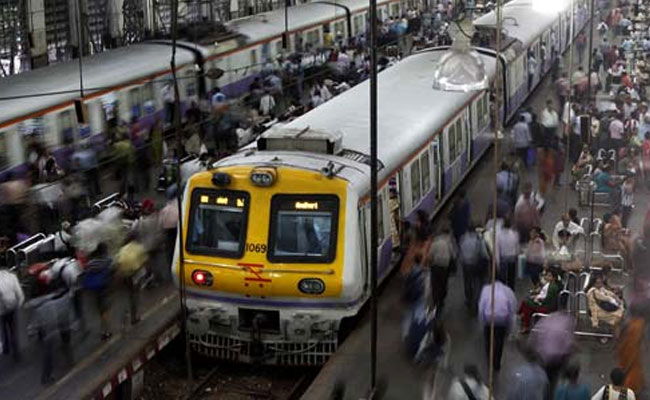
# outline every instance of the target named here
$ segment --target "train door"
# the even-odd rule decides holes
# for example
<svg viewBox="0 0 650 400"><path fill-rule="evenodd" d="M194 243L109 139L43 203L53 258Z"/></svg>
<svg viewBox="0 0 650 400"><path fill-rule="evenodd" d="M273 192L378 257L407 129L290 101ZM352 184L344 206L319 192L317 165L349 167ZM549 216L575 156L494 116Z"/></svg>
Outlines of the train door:
<svg viewBox="0 0 650 400"><path fill-rule="evenodd" d="M389 180L387 191L387 200L386 215L389 219L389 224L392 244L393 248L399 247L401 238L401 204L399 192L399 188L397 176L393 176Z"/></svg>
<svg viewBox="0 0 650 400"><path fill-rule="evenodd" d="M440 134L434 138L434 139L430 145L430 150L432 163L432 167L431 174L433 178L433 186L432 190L434 190L436 202L442 197L443 189L442 159L440 149Z"/></svg>
<svg viewBox="0 0 650 400"><path fill-rule="evenodd" d="M465 109L463 113L464 133L464 140L466 159L466 164L468 167L471 163L472 157L472 117L471 113L472 107L471 105Z"/></svg>

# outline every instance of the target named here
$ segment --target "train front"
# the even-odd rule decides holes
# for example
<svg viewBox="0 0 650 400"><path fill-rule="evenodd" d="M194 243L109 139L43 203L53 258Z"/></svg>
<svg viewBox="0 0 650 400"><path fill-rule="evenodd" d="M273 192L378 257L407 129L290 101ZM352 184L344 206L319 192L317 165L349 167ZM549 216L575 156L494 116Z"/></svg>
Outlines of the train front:
<svg viewBox="0 0 650 400"><path fill-rule="evenodd" d="M361 271L344 268L346 261L358 257L358 245L345 249L346 236L357 237L356 225L346 222L346 215L356 215L356 199L348 198L346 180L323 172L318 160L297 157L285 167L276 156L270 162L224 166L195 175L189 181L185 195L183 232L184 246L183 252L188 311L187 326L192 349L207 356L236 361L289 365L320 365L336 351L338 326L342 317L354 313L354 305L362 301ZM180 275L179 268L175 267L177 280ZM301 164L310 166L306 168L296 167Z"/></svg>

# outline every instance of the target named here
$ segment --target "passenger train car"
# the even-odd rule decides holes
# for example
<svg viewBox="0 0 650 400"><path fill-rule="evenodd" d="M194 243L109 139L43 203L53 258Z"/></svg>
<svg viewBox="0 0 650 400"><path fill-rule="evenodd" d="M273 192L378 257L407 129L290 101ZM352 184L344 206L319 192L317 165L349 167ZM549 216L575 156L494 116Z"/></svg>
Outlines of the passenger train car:
<svg viewBox="0 0 650 400"><path fill-rule="evenodd" d="M490 100L487 91L467 93L433 91L431 69L448 49L438 48L412 55L379 74L378 92L379 222L379 248L369 247L369 82L359 85L288 124L266 132L255 144L191 177L184 191L183 247L177 248L173 269L175 278L186 282L189 339L193 349L208 356L246 362L253 361L286 365L314 365L323 363L336 351L341 322L359 312L369 295L369 253L379 252L379 277L384 280L393 267L393 247L398 245L398 221L403 218L412 220L419 209L429 213L439 210L490 144ZM528 31L539 35L515 36L503 47L509 52L535 50L536 43L559 22L552 18L533 18L529 0L514 0L506 8L520 12L518 23L528 23ZM525 94L521 96L520 72L509 64L518 60L507 55L500 60L505 67L504 117L510 117L535 86L526 84ZM478 49L494 85L496 64L493 49ZM182 250L185 275L181 275L178 262Z"/></svg>
<svg viewBox="0 0 650 400"><path fill-rule="evenodd" d="M28 143L33 139L49 147L62 165L66 166L67 156L75 145L90 142L100 146L109 121L119 114L120 120L129 122L137 118L140 129L149 129L155 120L164 114L164 97L171 93L170 43L160 41L140 44L101 53L84 58L80 72L78 60L59 64L0 79L0 155L0 176L12 169L24 170ZM177 74L179 78L182 108L204 96L213 86L222 85L225 91L234 96L242 93L267 60L272 60L280 54L284 29L284 10L278 10L226 23L227 34L220 34L217 43L209 37L201 38L197 43L179 42L177 54ZM363 0L344 0L335 2L318 2L299 5L288 9L288 51L297 51L297 42L310 43L316 47L324 46L325 31L341 33L344 37L360 34L366 30L367 8ZM382 0L379 9L383 16L398 15L406 11L407 3L399 0ZM87 110L87 118L84 124L78 123L74 100L82 100ZM225 74L216 82L202 75L210 68L221 68ZM83 98L80 91L80 74L83 78Z"/></svg>

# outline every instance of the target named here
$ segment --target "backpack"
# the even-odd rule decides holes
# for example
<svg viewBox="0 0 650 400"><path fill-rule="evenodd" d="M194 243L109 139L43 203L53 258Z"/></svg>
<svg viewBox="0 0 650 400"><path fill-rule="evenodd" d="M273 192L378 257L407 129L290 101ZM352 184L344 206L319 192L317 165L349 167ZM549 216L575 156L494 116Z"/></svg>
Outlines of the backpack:
<svg viewBox="0 0 650 400"><path fill-rule="evenodd" d="M465 379L460 379L459 382L464 391L466 395L468 400L477 400L477 399L469 387Z"/></svg>
<svg viewBox="0 0 650 400"><path fill-rule="evenodd" d="M87 265L87 270L83 273L82 284L82 288L93 291L98 291L106 289L109 285L113 270L112 271L110 260L104 259L92 259Z"/></svg>

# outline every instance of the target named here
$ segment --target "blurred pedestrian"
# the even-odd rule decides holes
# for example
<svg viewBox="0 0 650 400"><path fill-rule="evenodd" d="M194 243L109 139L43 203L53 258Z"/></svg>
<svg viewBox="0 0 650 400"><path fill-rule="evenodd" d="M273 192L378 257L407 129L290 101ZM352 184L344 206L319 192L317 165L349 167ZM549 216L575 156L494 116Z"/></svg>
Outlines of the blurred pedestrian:
<svg viewBox="0 0 650 400"><path fill-rule="evenodd" d="M469 229L471 214L471 206L469 201L466 196L466 192L463 188L459 188L456 199L453 204L449 219L450 219L451 227L454 237L456 243L459 243L461 236Z"/></svg>
<svg viewBox="0 0 650 400"><path fill-rule="evenodd" d="M513 136L514 144L517 154L520 158L523 166L529 166L533 164L529 162L528 155L528 151L531 146L532 142L532 138L529 126L524 116L520 114L518 122L514 125L513 130Z"/></svg>
<svg viewBox="0 0 650 400"><path fill-rule="evenodd" d="M450 229L444 226L434 238L429 249L428 260L431 271L431 287L433 307L438 309L438 315L441 315L447 294L448 280L451 270L456 260L456 250L451 238Z"/></svg>
<svg viewBox="0 0 650 400"><path fill-rule="evenodd" d="M546 372L549 383L552 391L555 385L559 374L567 362L571 354L573 345L574 320L567 312L554 312L536 322L535 329L530 336L530 346L538 353L541 362Z"/></svg>
<svg viewBox="0 0 650 400"><path fill-rule="evenodd" d="M621 369L625 371L625 378L623 385L639 394L644 387L643 360L643 343L645 328L645 320L639 316L633 315L625 324L618 341L618 363Z"/></svg>
<svg viewBox="0 0 650 400"><path fill-rule="evenodd" d="M129 299L129 307L131 323L133 325L140 321L139 309L140 297L140 286L146 275L146 270L144 267L148 259L148 254L144 247L139 242L132 240L121 248L116 257L116 264L124 285L127 290Z"/></svg>
<svg viewBox="0 0 650 400"><path fill-rule="evenodd" d="M515 229L513 229L510 218L505 218L497 239L498 248L498 257L499 261L498 268L498 275L501 281L509 286L514 292L516 281L516 265L520 252L519 235Z"/></svg>
<svg viewBox="0 0 650 400"><path fill-rule="evenodd" d="M470 310L474 312L477 306L479 292L487 277L488 263L489 258L485 242L480 234L476 230L473 224L470 223L469 229L461 236L459 244L459 261L462 268L465 299L465 304Z"/></svg>
<svg viewBox="0 0 650 400"><path fill-rule="evenodd" d="M494 285L488 284L483 287L479 301L479 319L483 328L487 358L489 363L489 358L491 343L491 325L493 319L494 321L494 343L493 362L492 366L497 373L501 370L501 360L506 338L512 328L517 308L515 294L508 286L497 280ZM494 288L494 300L492 303L492 291Z"/></svg>
<svg viewBox="0 0 650 400"><path fill-rule="evenodd" d="M109 289L114 271L113 262L108 253L108 248L106 244L102 242L91 255L84 272L82 280L82 286L92 294L100 317L100 322L101 340L108 340L112 335L110 331L109 316L110 305L109 298L110 294Z"/></svg>
<svg viewBox="0 0 650 400"><path fill-rule="evenodd" d="M32 310L32 318L29 325L31 331L35 331L38 337L42 359L41 384L49 384L55 381L53 373L55 354L57 352L55 347L57 334L59 334L62 345L62 350L68 366L73 364L72 350L70 346L71 338L71 323L70 312L72 308L71 295L67 289L64 289L30 300L27 305Z"/></svg>
<svg viewBox="0 0 650 400"><path fill-rule="evenodd" d="M610 374L610 379L611 383L603 386L592 396L592 400L619 400L623 399L628 400L636 400L634 391L624 386L625 380L625 373L622 369L617 367L612 370Z"/></svg>
<svg viewBox="0 0 650 400"><path fill-rule="evenodd" d="M514 223L519 234L520 243L524 243L528 241L530 232L532 228L540 225L540 215L538 209L538 204L536 199L533 195L532 184L528 182L523 185L522 194L515 205L514 214Z"/></svg>
<svg viewBox="0 0 650 400"><path fill-rule="evenodd" d="M567 381L557 387L554 394L554 400L590 400L590 393L589 388L586 384L578 382L580 371L580 369L578 365L573 364L566 367L564 374Z"/></svg>
<svg viewBox="0 0 650 400"><path fill-rule="evenodd" d="M463 376L454 378L451 384L447 398L447 400L489 400L489 390L486 385L482 382L478 369L475 365L465 365Z"/></svg>
<svg viewBox="0 0 650 400"><path fill-rule="evenodd" d="M165 249L167 257L168 266L172 264L177 238L177 229L179 222L178 200L176 197L176 186L174 185L167 190L166 193L168 200L164 208L160 210L158 215L160 227L164 232L165 240Z"/></svg>
<svg viewBox="0 0 650 400"><path fill-rule="evenodd" d="M506 393L505 400L544 400L548 399L550 392L549 383L545 373L538 363L538 356L531 348L522 342L519 342L520 350L524 359L522 363L514 368L505 391Z"/></svg>
<svg viewBox="0 0 650 400"><path fill-rule="evenodd" d="M3 350L3 354L12 354L14 360L19 361L20 357L19 345L17 335L16 322L16 316L18 311L23 304L24 300L24 294L16 275L3 267L0 271L0 319L2 338Z"/></svg>

